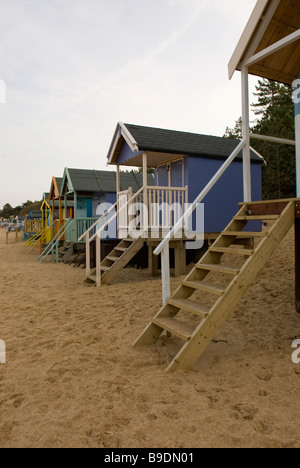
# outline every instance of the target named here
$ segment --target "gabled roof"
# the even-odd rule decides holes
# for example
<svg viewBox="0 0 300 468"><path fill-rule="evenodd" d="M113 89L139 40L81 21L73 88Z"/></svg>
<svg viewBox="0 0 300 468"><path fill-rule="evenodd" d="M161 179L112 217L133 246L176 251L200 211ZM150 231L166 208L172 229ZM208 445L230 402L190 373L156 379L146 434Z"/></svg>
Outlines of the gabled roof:
<svg viewBox="0 0 300 468"><path fill-rule="evenodd" d="M241 70L242 66L249 58L262 51L288 36L296 39L288 45L275 51L274 53L249 66L249 73L287 84L291 84L296 78L300 70L300 37L298 34L300 27L300 0L258 0L256 5L244 31L231 59L229 65L229 78L231 78L236 70Z"/></svg>
<svg viewBox="0 0 300 468"><path fill-rule="evenodd" d="M108 156L109 164L115 164L122 149L122 145L126 143L130 140L132 145L136 145L132 154L132 165L138 165L142 152L155 153L159 156L155 159L154 157L149 158L158 162L164 162L163 154L172 155L186 155L217 159L227 159L241 141L219 137L171 130L120 123L124 134L124 128L127 131L126 140L120 132L116 132L114 138L119 141L113 141ZM260 158L257 154L252 151L251 157L253 162L263 163L263 158ZM236 159L242 161L242 152Z"/></svg>
<svg viewBox="0 0 300 468"><path fill-rule="evenodd" d="M88 170L67 168L65 169L61 189L61 196L67 191L73 192L98 193L116 193L116 173L111 171L106 171ZM131 186L136 193L143 185L143 174L137 174L121 172L120 177L121 187L121 191L127 190ZM150 173L148 176L148 184L153 186L154 182L153 177ZM69 186L69 190L66 189L67 185Z"/></svg>
<svg viewBox="0 0 300 468"><path fill-rule="evenodd" d="M49 198L51 200L56 199L60 197L60 193L62 184L63 178L59 178L54 176L52 179L51 184Z"/></svg>

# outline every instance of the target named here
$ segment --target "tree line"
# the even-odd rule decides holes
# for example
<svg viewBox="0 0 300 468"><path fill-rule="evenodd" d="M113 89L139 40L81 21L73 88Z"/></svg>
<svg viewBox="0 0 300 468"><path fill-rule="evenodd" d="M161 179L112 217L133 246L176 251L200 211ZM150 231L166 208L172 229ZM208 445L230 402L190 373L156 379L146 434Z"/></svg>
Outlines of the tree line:
<svg viewBox="0 0 300 468"><path fill-rule="evenodd" d="M276 82L265 79L259 81L254 94L257 98L257 102L251 105L257 118L251 127L251 131L257 134L278 137L291 140L295 140L295 130L294 107L292 96L293 91L292 87ZM263 199L273 199L292 198L296 197L296 178L295 155L295 147L291 146L264 141L260 141L252 139L251 146L263 156L266 162L262 169L262 193ZM242 117L236 121L234 128L226 127L225 137L230 138L242 138Z"/></svg>
<svg viewBox="0 0 300 468"><path fill-rule="evenodd" d="M23 216L27 214L32 210L34 211L36 210L40 210L40 207L42 202L40 201L33 202L29 200L27 200L27 201L15 207L13 207L8 203L5 204L0 212L0 218L9 219L10 217Z"/></svg>

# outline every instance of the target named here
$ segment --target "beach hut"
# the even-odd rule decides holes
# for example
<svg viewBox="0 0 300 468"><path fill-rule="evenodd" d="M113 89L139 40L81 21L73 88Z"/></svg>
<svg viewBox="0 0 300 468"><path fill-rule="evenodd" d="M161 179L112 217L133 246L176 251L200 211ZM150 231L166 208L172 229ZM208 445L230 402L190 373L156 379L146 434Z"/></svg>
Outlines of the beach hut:
<svg viewBox="0 0 300 468"><path fill-rule="evenodd" d="M299 0L258 0L253 12L229 63L229 78L237 71L241 71L242 83L242 109L243 131L242 140L238 147L243 153L243 200L238 211L214 243L200 260L173 295L170 292L168 279L167 262L162 277L163 291L163 306L135 342L135 346L154 344L165 330L184 341L174 358L168 366L167 371L192 368L253 282L291 228L295 225L296 289L296 310L300 313L300 198L281 200L258 201L253 190L253 176L250 145L251 137L296 146L297 197L300 197L300 7ZM284 140L274 135L259 136L250 134L249 115L249 73L294 86L296 141ZM261 220L268 222L267 228L262 231L245 232L245 227L254 221ZM241 249L233 244L236 239L249 237L256 240L249 249ZM174 231L161 242L155 253L165 255ZM199 202L214 185L220 173L213 177L203 192L199 194L195 201ZM211 296L211 302L205 301L203 293L200 300L195 294L196 290ZM221 171L226 171L236 156L234 151ZM188 321L186 317L187 312L200 318L197 324L193 321ZM211 279L216 272L222 275L223 281ZM227 262L222 262L227 256Z"/></svg>
<svg viewBox="0 0 300 468"><path fill-rule="evenodd" d="M42 230L42 211L30 211L29 215L25 217L24 226L24 240L26 244L30 245L33 238L37 238L40 234Z"/></svg>
<svg viewBox="0 0 300 468"><path fill-rule="evenodd" d="M62 180L57 182L52 181L51 199L55 197L60 200L62 227L39 259L43 261L45 257L64 241L67 246L72 246L79 250L86 240L81 236L88 230L92 234L94 233L100 217L116 204L117 197L116 192L116 174L112 171L105 171L65 168ZM143 182L143 175L137 172L124 172L120 174L120 187L125 192L129 191L132 193L139 191ZM105 232L105 243L103 252L109 252L117 242L117 236L116 229L110 229ZM153 175L148 173L147 180L149 186L153 185ZM91 248L93 249L95 243L91 242L89 246L89 257ZM60 190L57 189L60 184Z"/></svg>
<svg viewBox="0 0 300 468"><path fill-rule="evenodd" d="M126 206L118 207L118 236L120 240L126 238L121 247L130 249L143 247L143 238L149 249L149 266L153 275L157 274L159 265L157 256L152 254L165 235L177 222L215 173L219 171L223 163L240 144L237 140L192 133L120 123L115 130L108 154L108 164L116 167L116 190L118 198L125 196L120 183L121 166L128 168L137 167L141 168L143 178L141 190L134 195ZM243 195L243 174L242 151L237 151L236 158L224 176L207 195L203 201L205 205L204 223L197 227L195 217L190 219L190 229L196 237L205 235L206 239L215 239L228 223ZM177 234L170 244L174 257L173 263L175 277L186 273L186 247L189 237L183 232ZM143 212L140 212L139 228L143 235L132 242L133 234L121 229L122 221L120 217L124 217L124 209L128 211L127 216L129 220L132 205L143 205ZM261 166L264 161L260 155L253 151L251 153L252 189L257 199L261 199ZM111 263L111 258L102 260L100 267L103 284L113 280L118 270L117 266L126 266L127 251L119 262ZM148 170L154 170L154 185L149 187L147 180ZM91 276L87 264L87 277ZM200 241L199 248L203 245Z"/></svg>
<svg viewBox="0 0 300 468"><path fill-rule="evenodd" d="M73 203L74 208L70 218L76 221L73 227L66 235L66 240L72 242L77 242L84 232L92 226L99 218L99 209L103 206L110 206L115 204L117 198L116 191L116 173L111 171L104 171L77 169L65 168L60 193L64 200L65 219L69 219L69 203ZM123 172L120 178L120 187L123 192L130 187L134 193L141 189L142 183L142 174L136 173L129 173ZM153 185L153 176L149 173L147 180L150 186ZM116 240L117 235L108 235L107 240Z"/></svg>

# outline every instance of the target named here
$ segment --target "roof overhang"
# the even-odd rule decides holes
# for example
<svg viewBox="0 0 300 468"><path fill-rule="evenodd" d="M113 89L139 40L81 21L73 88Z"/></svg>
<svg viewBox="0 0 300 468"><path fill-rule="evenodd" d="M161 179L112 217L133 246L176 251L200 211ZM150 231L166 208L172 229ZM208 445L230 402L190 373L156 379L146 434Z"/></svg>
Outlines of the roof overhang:
<svg viewBox="0 0 300 468"><path fill-rule="evenodd" d="M49 200L55 200L60 198L60 196L57 184L56 178L54 175L51 182L51 184L49 196Z"/></svg>
<svg viewBox="0 0 300 468"><path fill-rule="evenodd" d="M74 190L71 178L69 172L68 168L65 168L64 171L62 184L61 186L60 197L74 192Z"/></svg>
<svg viewBox="0 0 300 468"><path fill-rule="evenodd" d="M246 66L250 74L277 81L286 84L291 85L300 71L300 4L299 0L258 0L256 5L239 42L229 63L229 78L231 79L236 70L240 70Z"/></svg>
<svg viewBox="0 0 300 468"><path fill-rule="evenodd" d="M112 143L111 143L107 157L108 161L107 164L109 165L115 163L119 155L122 148L123 142L125 141L133 153L139 152L139 149L137 143L126 127L122 122L118 122L113 138Z"/></svg>

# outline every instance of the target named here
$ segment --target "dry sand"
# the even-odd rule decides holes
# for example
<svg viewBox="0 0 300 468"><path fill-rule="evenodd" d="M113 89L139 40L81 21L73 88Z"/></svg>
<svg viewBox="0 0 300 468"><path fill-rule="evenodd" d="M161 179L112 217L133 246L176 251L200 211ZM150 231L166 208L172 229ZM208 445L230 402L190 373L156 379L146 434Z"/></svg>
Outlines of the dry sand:
<svg viewBox="0 0 300 468"><path fill-rule="evenodd" d="M0 336L7 344L7 364L0 364L0 447L122 447L176 447L300 447L300 416L299 393L300 365L293 365L291 344L295 337L300 337L300 317L294 310L294 286L293 233L292 230L217 337L220 342L211 344L193 371L165 374L165 369L176 349L176 342L161 340L150 348L132 349L132 343L160 307L160 279L152 280L146 271L125 270L113 285L98 290L83 283L84 271L67 265L46 264L40 265L21 243L5 245L4 230L0 230ZM179 279L172 279L172 289L178 285Z"/></svg>

